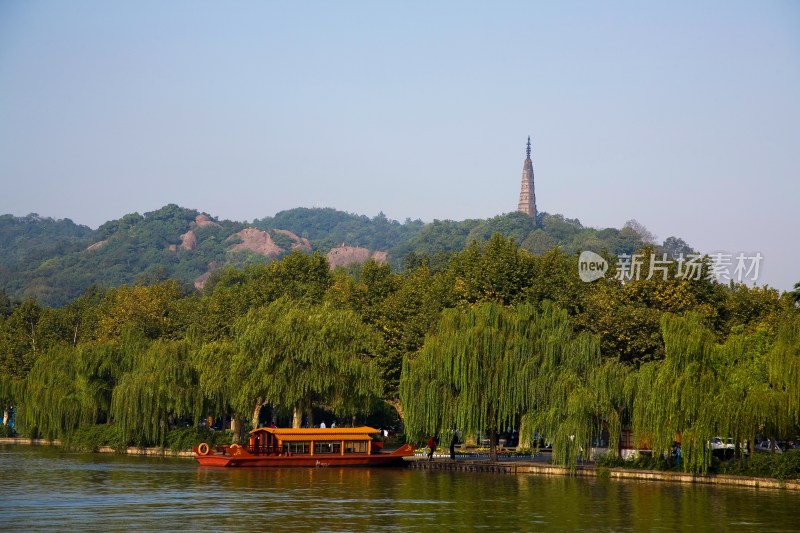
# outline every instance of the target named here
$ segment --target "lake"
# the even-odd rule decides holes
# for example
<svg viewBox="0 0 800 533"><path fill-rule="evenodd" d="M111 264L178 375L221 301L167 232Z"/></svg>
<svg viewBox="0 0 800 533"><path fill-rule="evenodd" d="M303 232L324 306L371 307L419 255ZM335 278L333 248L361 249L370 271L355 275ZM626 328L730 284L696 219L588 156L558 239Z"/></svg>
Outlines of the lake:
<svg viewBox="0 0 800 533"><path fill-rule="evenodd" d="M180 530L223 531L428 531L481 529L488 531L686 531L690 530L743 531L800 531L800 493L779 490L526 475L433 472L405 469L219 469L199 467L193 460L65 452L62 448L0 445L0 530L46 530L147 531Z"/></svg>

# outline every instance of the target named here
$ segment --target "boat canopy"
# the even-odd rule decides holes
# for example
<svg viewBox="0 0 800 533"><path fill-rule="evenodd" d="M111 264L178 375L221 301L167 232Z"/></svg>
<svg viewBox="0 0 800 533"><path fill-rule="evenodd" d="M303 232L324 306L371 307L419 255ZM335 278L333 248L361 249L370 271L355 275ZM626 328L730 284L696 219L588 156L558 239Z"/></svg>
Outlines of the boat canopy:
<svg viewBox="0 0 800 533"><path fill-rule="evenodd" d="M365 426L356 428L267 428L260 428L250 431L250 435L254 435L262 433L268 433L273 435L283 442L304 441L308 441L312 440L317 441L329 440L334 441L371 441L373 434L379 433L379 430Z"/></svg>

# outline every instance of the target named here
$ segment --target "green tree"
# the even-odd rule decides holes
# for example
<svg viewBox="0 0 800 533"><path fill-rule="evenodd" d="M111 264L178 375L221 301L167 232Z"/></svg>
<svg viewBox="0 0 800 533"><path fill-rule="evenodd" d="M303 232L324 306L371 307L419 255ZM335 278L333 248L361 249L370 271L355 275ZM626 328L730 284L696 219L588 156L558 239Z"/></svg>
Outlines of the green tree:
<svg viewBox="0 0 800 533"><path fill-rule="evenodd" d="M257 305L263 305L284 296L297 300L319 303L323 300L325 293L332 283L332 277L329 264L325 256L319 253L311 255L295 251L278 261L271 262L264 270L259 270L259 275L253 278L253 288Z"/></svg>
<svg viewBox="0 0 800 533"><path fill-rule="evenodd" d="M383 298L373 311L371 323L383 338L376 355L386 387L385 399L397 412L402 420L405 416L399 393L399 388L403 359L417 351L422 346L426 334L432 332L440 318L442 308L449 301L447 288L442 281L443 276L433 275L427 267L421 267L396 279L397 288Z"/></svg>
<svg viewBox="0 0 800 533"><path fill-rule="evenodd" d="M549 235L540 229L536 229L529 234L522 242L521 247L535 255L541 255L551 250L557 246L556 241Z"/></svg>
<svg viewBox="0 0 800 533"><path fill-rule="evenodd" d="M154 444L164 446L166 434L172 422L187 418L195 425L203 413L203 396L200 389L198 372L192 363L191 344L183 340L175 341L157 340L134 356L131 369L121 376L117 385L114 389L111 404L111 416L119 426L124 439L141 445Z"/></svg>
<svg viewBox="0 0 800 533"><path fill-rule="evenodd" d="M15 302L9 297L7 293L4 289L0 289L0 319L7 317L12 313L15 307Z"/></svg>
<svg viewBox="0 0 800 533"><path fill-rule="evenodd" d="M495 234L499 234L513 239L517 242L522 242L535 228L535 222L531 217L524 213L515 210L514 212L503 214L481 222L471 230L467 237L467 242L477 241L481 242L489 240Z"/></svg>
<svg viewBox="0 0 800 533"><path fill-rule="evenodd" d="M773 436L796 430L800 406L800 319L785 323L773 345L770 334L763 331L747 334L738 332L730 336L724 344L718 344L713 334L704 324L701 315L690 313L683 318L667 314L661 322L665 344L665 359L642 364L639 371L633 408L634 433L640 441L649 440L654 453L667 453L677 435L681 437L685 471L705 473L712 462L708 441L715 435L732 436L738 443L748 439L752 442L755 434L761 432Z"/></svg>
<svg viewBox="0 0 800 533"><path fill-rule="evenodd" d="M519 250L514 240L495 233L489 241L482 245L474 241L463 251L454 255L448 267L447 276L452 282L452 293L462 304L471 304L484 301L494 301L507 304L522 300L525 291L531 284L535 274L534 259L529 253Z"/></svg>
<svg viewBox="0 0 800 533"><path fill-rule="evenodd" d="M100 306L102 314L98 326L98 337L107 340L118 338L126 328L131 328L154 340L165 335L176 339L181 336L186 325L176 321L177 316L175 312L178 302L183 295L177 281L171 280L160 284L145 286L125 286L109 290Z"/></svg>
<svg viewBox="0 0 800 533"><path fill-rule="evenodd" d="M40 304L33 300L25 300L21 305L17 307L7 319L2 322L2 328L0 332L0 374L4 374L16 379L23 379L31 369L38 357L46 346L45 336L40 324L42 317L46 311Z"/></svg>
<svg viewBox="0 0 800 533"><path fill-rule="evenodd" d="M537 392L537 387L548 386L540 378L543 360L552 359L554 353L564 353L566 358L597 349L596 341L584 334L573 338L566 313L546 304L540 313L533 306L522 304L513 309L504 307L494 302L486 302L463 310L453 309L445 310L435 334L429 335L418 355L405 358L400 386L401 396L406 413L407 432L418 438L425 434L437 434L454 426L470 434L489 431L491 435L491 461L497 460L495 437L497 429L515 425L521 415L538 409L537 400L545 394Z"/></svg>
<svg viewBox="0 0 800 533"><path fill-rule="evenodd" d="M251 413L265 404L294 411L293 425L299 428L301 411L305 411L311 420L311 406L315 402L342 414L353 414L366 411L374 399L382 397L383 387L379 370L372 357L377 339L372 329L365 325L355 313L322 305L307 305L282 298L262 308L252 310L237 323L235 342L238 348L233 364L235 374L244 378L234 401L238 411Z"/></svg>

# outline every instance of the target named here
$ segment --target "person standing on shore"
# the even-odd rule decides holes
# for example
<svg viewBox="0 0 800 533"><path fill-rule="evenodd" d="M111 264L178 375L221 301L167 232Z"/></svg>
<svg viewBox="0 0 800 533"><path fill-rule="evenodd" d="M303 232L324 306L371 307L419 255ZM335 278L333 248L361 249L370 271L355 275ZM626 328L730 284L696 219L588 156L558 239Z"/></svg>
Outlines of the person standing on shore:
<svg viewBox="0 0 800 533"><path fill-rule="evenodd" d="M432 460L432 457L435 450L436 445L436 441L435 436L431 436L428 441L427 445L429 449L428 458L428 460Z"/></svg>

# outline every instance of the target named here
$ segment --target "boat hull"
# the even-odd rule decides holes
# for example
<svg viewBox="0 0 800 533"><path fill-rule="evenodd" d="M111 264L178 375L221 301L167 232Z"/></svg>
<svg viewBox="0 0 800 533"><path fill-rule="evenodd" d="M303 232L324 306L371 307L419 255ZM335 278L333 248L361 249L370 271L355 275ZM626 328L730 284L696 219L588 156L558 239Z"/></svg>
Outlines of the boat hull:
<svg viewBox="0 0 800 533"><path fill-rule="evenodd" d="M331 455L253 455L246 453L240 453L236 455L225 453L219 453L204 455L194 454L200 465L216 467L353 467L398 466L403 464L403 458L413 456L414 447L409 445L404 446L390 453Z"/></svg>

